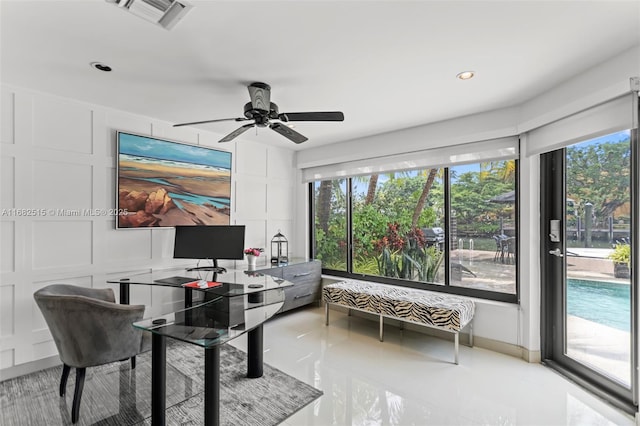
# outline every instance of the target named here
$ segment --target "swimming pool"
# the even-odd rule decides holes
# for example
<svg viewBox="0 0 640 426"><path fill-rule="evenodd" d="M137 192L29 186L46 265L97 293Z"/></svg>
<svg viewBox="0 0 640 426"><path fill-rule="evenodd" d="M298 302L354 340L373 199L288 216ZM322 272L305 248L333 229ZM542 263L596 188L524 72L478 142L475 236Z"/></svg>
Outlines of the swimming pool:
<svg viewBox="0 0 640 426"><path fill-rule="evenodd" d="M567 313L591 321L625 331L630 331L630 284L624 284L576 279L567 279Z"/></svg>

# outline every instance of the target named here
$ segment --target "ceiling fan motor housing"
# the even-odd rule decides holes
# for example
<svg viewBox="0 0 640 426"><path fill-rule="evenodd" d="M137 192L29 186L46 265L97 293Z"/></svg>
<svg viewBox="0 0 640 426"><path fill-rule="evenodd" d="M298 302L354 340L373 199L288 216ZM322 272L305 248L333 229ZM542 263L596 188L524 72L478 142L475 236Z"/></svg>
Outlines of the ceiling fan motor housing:
<svg viewBox="0 0 640 426"><path fill-rule="evenodd" d="M256 125L261 127L265 127L268 125L269 119L278 119L278 106L274 103L270 101L270 111L254 108L253 104L250 102L244 105L244 116L248 119L252 119L256 121Z"/></svg>
<svg viewBox="0 0 640 426"><path fill-rule="evenodd" d="M269 107L270 103L270 94L271 88L267 83L254 82L249 85L248 89L252 105L254 109L265 110Z"/></svg>

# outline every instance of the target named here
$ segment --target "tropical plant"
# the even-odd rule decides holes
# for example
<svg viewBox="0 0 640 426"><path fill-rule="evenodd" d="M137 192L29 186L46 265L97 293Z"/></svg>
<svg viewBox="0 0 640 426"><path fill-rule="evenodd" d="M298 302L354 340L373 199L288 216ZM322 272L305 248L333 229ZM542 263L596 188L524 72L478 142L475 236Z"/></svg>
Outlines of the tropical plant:
<svg viewBox="0 0 640 426"><path fill-rule="evenodd" d="M623 264L630 266L631 250L630 244L626 243L620 243L616 244L613 252L608 257L616 263Z"/></svg>
<svg viewBox="0 0 640 426"><path fill-rule="evenodd" d="M435 282L437 273L443 261L443 253L435 247L425 247L425 237L420 228L413 228L402 237L399 231L399 224L391 222L388 226L388 234L378 242L381 252L377 258L378 274L387 277L421 281L422 282Z"/></svg>
<svg viewBox="0 0 640 426"><path fill-rule="evenodd" d="M515 160L507 160L505 161L494 161L480 164L481 168L479 176L481 180L483 180L488 177L490 178L496 176L503 182L514 183L516 175L515 176L516 166Z"/></svg>
<svg viewBox="0 0 640 426"><path fill-rule="evenodd" d="M373 256L367 255L369 256L357 256L354 260L354 271L364 274L371 275L378 275L378 269L377 258Z"/></svg>

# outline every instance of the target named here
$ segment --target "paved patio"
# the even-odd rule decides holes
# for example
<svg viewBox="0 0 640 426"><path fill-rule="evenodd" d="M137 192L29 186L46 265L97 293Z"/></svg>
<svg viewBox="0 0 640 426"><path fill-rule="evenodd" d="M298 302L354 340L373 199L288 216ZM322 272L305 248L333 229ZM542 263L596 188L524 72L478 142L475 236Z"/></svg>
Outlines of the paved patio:
<svg viewBox="0 0 640 426"><path fill-rule="evenodd" d="M615 379L622 384L629 386L631 374L630 353L631 342L630 333L574 316L568 315L567 320L567 355L572 358L599 371L604 374Z"/></svg>
<svg viewBox="0 0 640 426"><path fill-rule="evenodd" d="M452 252L451 262L460 264L474 273L476 277L464 272L460 281L453 281L454 285L484 289L501 292L510 293L515 293L515 264L510 260L503 263L499 257L496 261L494 251L466 250L456 250ZM592 249L570 248L567 252L567 278L585 279L599 281L606 281L622 283L629 283L628 279L619 279L614 277L613 268L613 262L607 258L612 249Z"/></svg>
<svg viewBox="0 0 640 426"><path fill-rule="evenodd" d="M593 368L627 386L630 384L631 371L630 362L630 333L579 317L570 315L567 318L567 355L576 360ZM473 272L476 277L464 272L460 281L453 281L453 285L487 289L495 291L511 293L515 292L515 265L494 260L495 253L490 251L456 250L450 261L459 263ZM607 258L612 249L570 248L567 251L567 274L568 278L629 284L629 279L614 278L613 262Z"/></svg>

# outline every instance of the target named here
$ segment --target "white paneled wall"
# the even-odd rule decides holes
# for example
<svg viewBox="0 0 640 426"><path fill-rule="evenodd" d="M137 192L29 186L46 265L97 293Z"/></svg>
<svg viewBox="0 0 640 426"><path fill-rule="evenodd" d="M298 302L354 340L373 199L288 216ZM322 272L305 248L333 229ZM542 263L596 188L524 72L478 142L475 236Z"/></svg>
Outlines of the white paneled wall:
<svg viewBox="0 0 640 426"><path fill-rule="evenodd" d="M287 237L292 237L296 225L293 212L300 183L295 183L294 151L248 142L218 145L219 135L184 128L176 129L169 124L149 118L14 87L3 86L1 91L0 188L0 273L0 378L12 369L27 363L35 369L40 361L58 354L51 336L33 298L33 292L55 281L90 287L105 287L108 278L175 265L172 257L174 229L116 230L114 217L67 216L54 211L58 209L114 209L116 169L116 130L122 130L230 150L233 156L232 201L232 223L246 225L246 247L264 247L268 255L270 239L280 230ZM132 303L146 304L149 313L181 306L182 291L132 286L131 295ZM304 247L295 247L295 239L290 238L290 255L304 255Z"/></svg>

